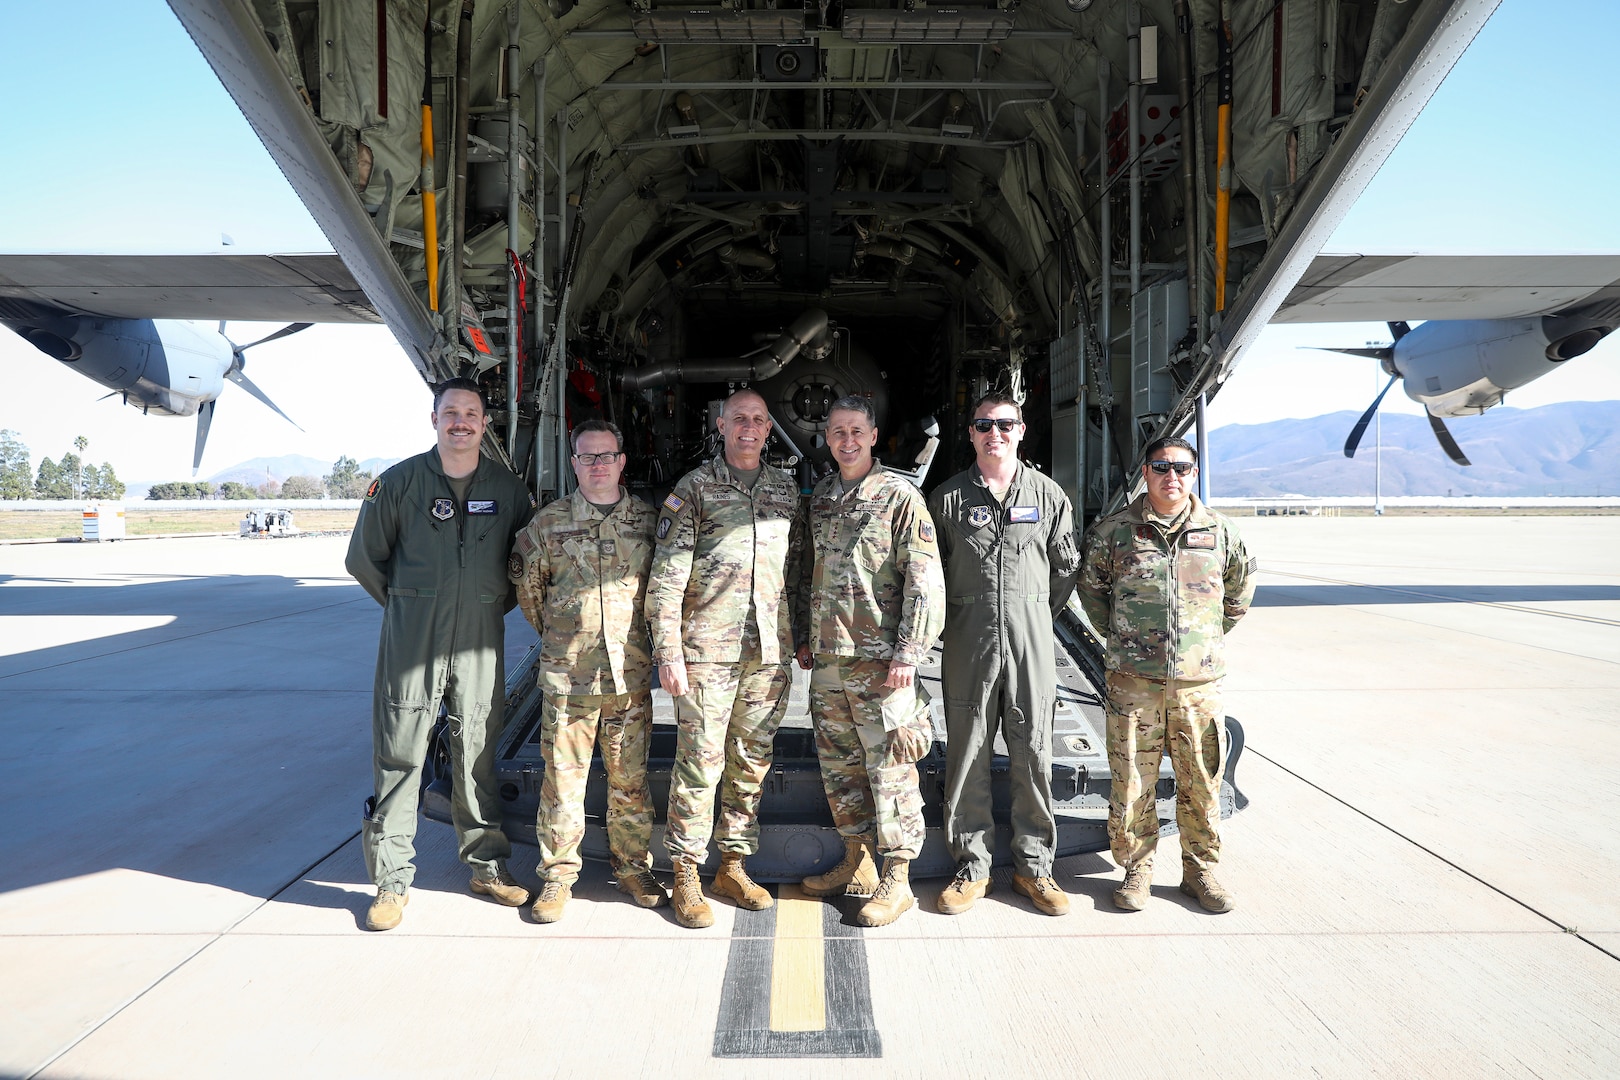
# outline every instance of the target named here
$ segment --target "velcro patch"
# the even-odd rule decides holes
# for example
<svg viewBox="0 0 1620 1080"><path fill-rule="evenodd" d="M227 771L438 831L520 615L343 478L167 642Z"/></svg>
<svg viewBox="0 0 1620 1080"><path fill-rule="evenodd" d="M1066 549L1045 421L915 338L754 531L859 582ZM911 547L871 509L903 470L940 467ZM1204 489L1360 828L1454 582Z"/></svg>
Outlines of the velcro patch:
<svg viewBox="0 0 1620 1080"><path fill-rule="evenodd" d="M669 534L673 521L671 517L665 516L659 520L656 531L657 540L664 540Z"/></svg>
<svg viewBox="0 0 1620 1080"><path fill-rule="evenodd" d="M364 498L367 501L374 500L381 487L381 476L372 480L365 493Z"/></svg>
<svg viewBox="0 0 1620 1080"><path fill-rule="evenodd" d="M932 524L927 522L922 522L918 528L918 536L924 542L931 543L935 541L935 533Z"/></svg>
<svg viewBox="0 0 1620 1080"><path fill-rule="evenodd" d="M685 501L680 498L672 492L663 500L663 506L668 509L671 513L680 513L686 505Z"/></svg>
<svg viewBox="0 0 1620 1080"><path fill-rule="evenodd" d="M469 500L466 505L468 515L492 515L498 513L498 503L494 500Z"/></svg>
<svg viewBox="0 0 1620 1080"><path fill-rule="evenodd" d="M431 513L434 518L443 521L450 520L455 514L454 500L447 498L436 498L433 503Z"/></svg>
<svg viewBox="0 0 1620 1080"><path fill-rule="evenodd" d="M525 563L522 555L515 551L510 556L508 566L509 579L515 582L521 581L525 570Z"/></svg>
<svg viewBox="0 0 1620 1080"><path fill-rule="evenodd" d="M1257 557L1252 557L1247 561L1246 568L1246 572L1250 574L1257 572L1258 568L1258 562Z"/></svg>
<svg viewBox="0 0 1620 1080"><path fill-rule="evenodd" d="M1185 546L1189 548L1213 550L1216 545L1215 535L1208 532L1187 532L1185 536Z"/></svg>
<svg viewBox="0 0 1620 1080"><path fill-rule="evenodd" d="M1153 528L1148 525L1139 525L1135 527L1135 538L1139 541L1152 541L1156 538Z"/></svg>
<svg viewBox="0 0 1620 1080"><path fill-rule="evenodd" d="M1040 512L1038 506L1011 506L1008 511L1008 519L1010 523L1035 523L1040 521Z"/></svg>
<svg viewBox="0 0 1620 1080"><path fill-rule="evenodd" d="M992 516L989 507L981 504L971 507L967 515L967 521L970 526L977 528L981 528L989 524Z"/></svg>

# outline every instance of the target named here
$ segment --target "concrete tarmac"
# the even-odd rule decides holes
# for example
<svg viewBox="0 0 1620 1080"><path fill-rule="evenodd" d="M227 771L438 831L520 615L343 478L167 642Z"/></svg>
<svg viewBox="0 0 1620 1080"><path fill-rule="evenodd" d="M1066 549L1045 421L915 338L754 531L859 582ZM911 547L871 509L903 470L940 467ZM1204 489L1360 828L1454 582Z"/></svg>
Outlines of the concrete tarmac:
<svg viewBox="0 0 1620 1080"><path fill-rule="evenodd" d="M784 886L771 912L745 913L716 901L716 926L695 932L627 903L600 866L588 866L564 921L548 928L469 894L448 827L422 824L417 878L403 926L384 935L362 929L369 896L356 839L361 801L369 791L369 701L379 610L342 572L343 538L0 547L0 820L0 1075L21 1077L754 1075L814 1068L791 1053L882 1055L819 1066L880 1076L1547 1076L1620 1075L1620 577L1620 517L1240 519L1263 570L1255 609L1233 635L1227 711L1244 722L1250 742L1237 779L1253 803L1228 824L1221 876L1240 898L1237 912L1212 917L1180 894L1173 838L1159 857L1153 904L1137 914L1112 909L1118 871L1101 855L1064 860L1057 873L1075 908L1061 920L1037 915L998 872L994 893L961 917L934 913L940 881L919 886L920 908L887 929L849 927L850 901L829 909ZM519 847L512 868L529 880L537 852Z"/></svg>

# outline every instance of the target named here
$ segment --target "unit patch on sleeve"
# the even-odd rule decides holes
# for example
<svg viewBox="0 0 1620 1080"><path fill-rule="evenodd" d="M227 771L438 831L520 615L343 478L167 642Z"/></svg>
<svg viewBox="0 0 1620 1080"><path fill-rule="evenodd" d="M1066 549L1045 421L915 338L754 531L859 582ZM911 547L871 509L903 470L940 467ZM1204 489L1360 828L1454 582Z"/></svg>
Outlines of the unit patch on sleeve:
<svg viewBox="0 0 1620 1080"><path fill-rule="evenodd" d="M659 520L656 530L656 536L658 540L662 541L668 536L673 522L672 518L665 516Z"/></svg>
<svg viewBox="0 0 1620 1080"><path fill-rule="evenodd" d="M365 493L364 498L367 502L374 500L381 487L381 476L372 480Z"/></svg>
<svg viewBox="0 0 1620 1080"><path fill-rule="evenodd" d="M932 523L924 522L918 526L918 533L919 537L923 542L930 543L935 542L935 533Z"/></svg>
<svg viewBox="0 0 1620 1080"><path fill-rule="evenodd" d="M467 513L471 515L492 515L498 513L498 503L494 500L469 500L466 505Z"/></svg>
<svg viewBox="0 0 1620 1080"><path fill-rule="evenodd" d="M1215 536L1209 532L1189 532L1184 535L1187 548L1211 550L1215 548Z"/></svg>
<svg viewBox="0 0 1620 1080"><path fill-rule="evenodd" d="M455 514L454 501L449 498L436 498L433 503L431 513L434 518L443 521L450 520Z"/></svg>
<svg viewBox="0 0 1620 1080"><path fill-rule="evenodd" d="M515 551L510 556L508 566L509 579L514 582L521 582L525 569L525 563L522 555Z"/></svg>

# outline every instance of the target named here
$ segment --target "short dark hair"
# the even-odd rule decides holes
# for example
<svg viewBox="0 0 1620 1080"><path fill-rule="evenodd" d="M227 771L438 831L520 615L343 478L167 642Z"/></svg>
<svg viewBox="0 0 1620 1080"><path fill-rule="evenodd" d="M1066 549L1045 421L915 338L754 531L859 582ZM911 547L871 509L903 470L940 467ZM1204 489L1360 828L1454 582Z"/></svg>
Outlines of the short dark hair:
<svg viewBox="0 0 1620 1080"><path fill-rule="evenodd" d="M1144 452L1144 460L1151 459L1153 455L1161 450L1172 448L1179 448L1189 452L1195 466L1198 462L1198 454L1196 448L1186 440L1178 437L1165 437L1154 441L1148 445Z"/></svg>
<svg viewBox="0 0 1620 1080"><path fill-rule="evenodd" d="M478 396L481 408L487 412L488 406L483 389L477 382L470 378L454 377L434 385L434 411L438 410L446 393L452 391L465 391L473 393Z"/></svg>
<svg viewBox="0 0 1620 1080"><path fill-rule="evenodd" d="M624 440L621 430L613 423L597 418L591 418L578 423L572 430L570 434L570 448L577 453L578 449L578 440L581 435L593 432L606 432L611 434L615 437L618 451L623 452L624 446Z"/></svg>
<svg viewBox="0 0 1620 1080"><path fill-rule="evenodd" d="M829 420L832 413L839 410L857 412L863 414L870 425L876 429L876 422L875 411L870 398L859 394L850 394L842 397L835 401L828 410Z"/></svg>
<svg viewBox="0 0 1620 1080"><path fill-rule="evenodd" d="M992 391L982 396L974 405L969 418L977 418L978 411L987 406L1009 405L1014 408L1019 424L1024 422L1021 406L1010 394L1000 391Z"/></svg>

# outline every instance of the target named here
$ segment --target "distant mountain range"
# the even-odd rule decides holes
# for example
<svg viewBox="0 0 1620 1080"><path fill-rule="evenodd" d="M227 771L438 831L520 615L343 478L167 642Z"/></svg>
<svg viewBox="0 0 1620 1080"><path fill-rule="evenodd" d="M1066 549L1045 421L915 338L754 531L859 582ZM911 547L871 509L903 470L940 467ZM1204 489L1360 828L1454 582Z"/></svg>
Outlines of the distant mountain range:
<svg viewBox="0 0 1620 1080"><path fill-rule="evenodd" d="M265 483L268 478L282 484L289 476L302 475L320 479L331 472L334 462L305 455L284 455L275 457L259 457L240 462L204 478L217 485L233 480L256 488ZM359 461L359 470L377 475L402 459L374 457ZM161 481L128 481L125 500L143 500L152 485Z"/></svg>
<svg viewBox="0 0 1620 1080"><path fill-rule="evenodd" d="M208 477L208 481L218 484L234 481L255 486L265 483L268 476L279 483L294 475L304 475L319 479L331 472L334 463L305 455L283 455L278 457L260 457L237 463ZM401 459L377 457L359 461L359 470L376 475Z"/></svg>
<svg viewBox="0 0 1620 1080"><path fill-rule="evenodd" d="M1424 417L1390 413L1382 418L1382 493L1387 496L1620 496L1620 401L1560 403L1527 410L1499 407L1479 416L1446 421L1472 465L1466 468L1453 464L1440 449ZM1221 497L1373 495L1374 491L1374 432L1370 426L1353 460L1342 456L1344 442L1359 413L1346 411L1305 419L1290 419L1255 425L1227 425L1208 433L1210 494Z"/></svg>

